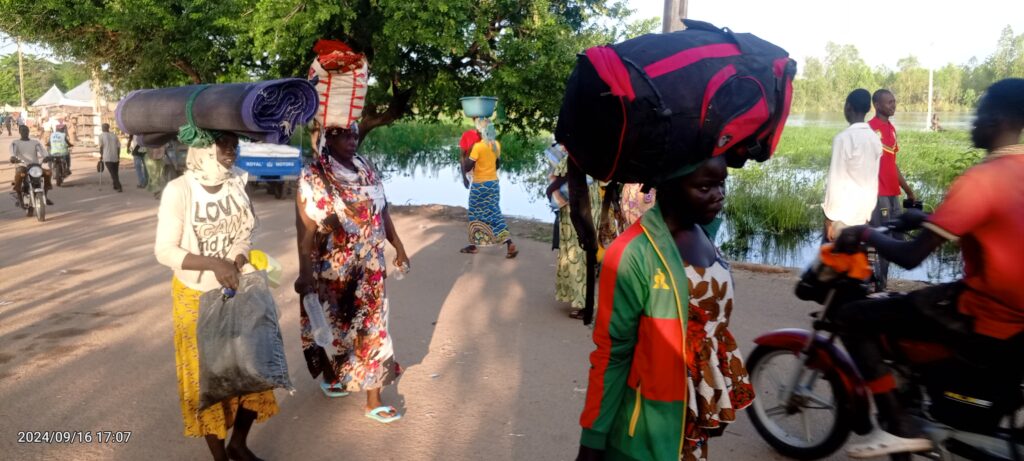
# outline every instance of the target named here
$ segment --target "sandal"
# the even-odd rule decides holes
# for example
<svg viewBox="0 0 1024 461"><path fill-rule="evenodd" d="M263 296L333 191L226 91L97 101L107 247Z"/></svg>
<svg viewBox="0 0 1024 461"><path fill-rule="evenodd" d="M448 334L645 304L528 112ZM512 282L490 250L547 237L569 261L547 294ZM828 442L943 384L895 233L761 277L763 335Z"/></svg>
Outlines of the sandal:
<svg viewBox="0 0 1024 461"><path fill-rule="evenodd" d="M898 453L907 453L933 450L933 445L930 440L923 438L902 438L879 429L875 428L868 436L867 442L851 445L847 449L847 455L852 458L861 459L880 457Z"/></svg>
<svg viewBox="0 0 1024 461"><path fill-rule="evenodd" d="M506 256L507 259L512 259L516 257L519 253L519 252L515 244L509 244L508 249Z"/></svg>
<svg viewBox="0 0 1024 461"><path fill-rule="evenodd" d="M348 396L350 392L343 391L341 387L333 383L321 382L320 387L324 394L329 398L338 398Z"/></svg>
<svg viewBox="0 0 1024 461"><path fill-rule="evenodd" d="M381 406L366 412L365 416L369 418L384 424L388 424L401 419L402 415L398 414L397 410L393 407L389 406ZM382 413L395 413L395 416L387 417L381 416Z"/></svg>
<svg viewBox="0 0 1024 461"><path fill-rule="evenodd" d="M470 254L474 254L478 253L478 251L477 247L473 245L469 245L459 250L461 252L459 253Z"/></svg>
<svg viewBox="0 0 1024 461"><path fill-rule="evenodd" d="M577 320L581 320L583 317L583 312L582 314L583 309L573 309L568 313L569 318Z"/></svg>

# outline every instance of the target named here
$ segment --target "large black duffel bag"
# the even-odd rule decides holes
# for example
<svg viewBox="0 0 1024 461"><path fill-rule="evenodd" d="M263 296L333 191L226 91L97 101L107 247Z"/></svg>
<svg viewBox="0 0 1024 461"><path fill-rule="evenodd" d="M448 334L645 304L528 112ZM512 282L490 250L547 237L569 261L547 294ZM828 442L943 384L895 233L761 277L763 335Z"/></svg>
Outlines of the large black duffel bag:
<svg viewBox="0 0 1024 461"><path fill-rule="evenodd" d="M593 47L581 55L568 81L555 135L571 156L570 183L578 186L583 173L598 179L623 183L642 183L649 187L685 173L691 165L714 156L725 155L730 166L740 167L749 159L765 161L773 154L788 115L796 66L786 51L751 34L737 33L701 21L684 20L687 29L667 34L649 34L614 45ZM592 266L596 264L596 237L588 216L591 204L579 194L572 194L573 221ZM589 268L585 323L589 323L593 304L593 268Z"/></svg>

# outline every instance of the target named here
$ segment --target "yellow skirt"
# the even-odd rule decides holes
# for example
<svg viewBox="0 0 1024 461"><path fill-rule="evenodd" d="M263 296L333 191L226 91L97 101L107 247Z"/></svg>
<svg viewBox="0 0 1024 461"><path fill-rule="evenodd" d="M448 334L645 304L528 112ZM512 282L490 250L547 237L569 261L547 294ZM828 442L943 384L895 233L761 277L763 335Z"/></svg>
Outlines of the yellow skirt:
<svg viewBox="0 0 1024 461"><path fill-rule="evenodd" d="M272 390L242 396L230 399L199 412L200 396L198 351L196 334L201 292L189 288L175 278L172 282L175 353L179 395L184 426L184 435L194 437L203 437L207 435L215 435L221 439L225 439L229 428L233 426L235 415L239 406L257 413L257 422L263 422L278 412L278 407Z"/></svg>

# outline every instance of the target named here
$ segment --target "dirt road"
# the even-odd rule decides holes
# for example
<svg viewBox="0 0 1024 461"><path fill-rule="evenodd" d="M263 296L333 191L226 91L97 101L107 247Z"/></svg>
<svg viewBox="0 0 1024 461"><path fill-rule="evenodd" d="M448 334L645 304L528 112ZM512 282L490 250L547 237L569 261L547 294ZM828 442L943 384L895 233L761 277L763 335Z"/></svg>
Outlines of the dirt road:
<svg viewBox="0 0 1024 461"><path fill-rule="evenodd" d="M259 192L254 195L261 226L254 246L275 255L284 265L286 285L275 290L295 393L277 392L282 413L254 429L250 442L255 452L267 460L391 459L396 460L568 460L574 458L579 436L578 420L586 385L587 356L592 349L588 329L566 317L567 308L554 301L554 254L547 243L522 239L520 258L508 261L497 248L472 256L457 253L465 239L464 226L423 209L404 209L394 215L413 264L407 279L388 283L397 356L406 371L397 384L386 389L385 401L400 408L406 418L387 427L362 417L363 394L327 401L306 371L299 344L297 298L289 288L296 266L292 204ZM45 224L23 217L6 196L13 168L4 161L0 172L0 334L0 459L55 459L88 460L208 459L204 442L183 437L175 380L169 270L157 264L152 254L157 200L136 186L129 161L122 164L123 194L99 186L94 159L79 153L67 185L54 191ZM747 352L755 335L773 328L806 325L808 307L791 296L792 276L736 271L738 305L733 317L734 332ZM712 460L782 460L756 436L745 415L712 445ZM131 438L125 443L54 445L17 443L17 432L26 431L131 431ZM0 136L0 147L5 149L11 138Z"/></svg>

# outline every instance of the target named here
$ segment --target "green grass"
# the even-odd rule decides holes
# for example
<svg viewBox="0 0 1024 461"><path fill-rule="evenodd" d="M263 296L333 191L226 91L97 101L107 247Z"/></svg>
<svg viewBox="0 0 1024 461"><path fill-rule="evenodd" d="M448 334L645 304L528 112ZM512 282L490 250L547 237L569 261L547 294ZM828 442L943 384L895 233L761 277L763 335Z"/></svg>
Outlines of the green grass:
<svg viewBox="0 0 1024 461"><path fill-rule="evenodd" d="M732 232L737 236L746 236L764 234L804 234L821 226L820 204L823 190L823 180L799 174L795 170L784 168L779 164L751 164L740 170L731 170L724 210Z"/></svg>
<svg viewBox="0 0 1024 461"><path fill-rule="evenodd" d="M742 170L733 170L725 210L733 228L739 235L802 233L818 229L821 225L822 217L819 206L824 196L824 178L829 168L831 152L831 140L840 130L817 127L787 127L784 132L774 159L763 165L750 164ZM971 147L968 133L964 131L930 132L908 132L899 134L901 150L897 158L901 170L912 184L918 197L930 207L937 205L953 180L981 158L981 152Z"/></svg>

